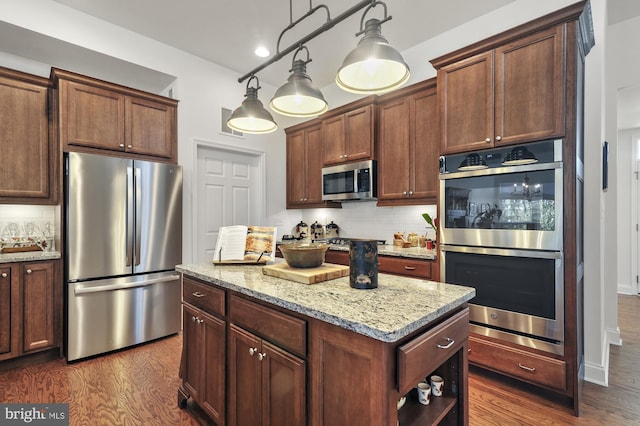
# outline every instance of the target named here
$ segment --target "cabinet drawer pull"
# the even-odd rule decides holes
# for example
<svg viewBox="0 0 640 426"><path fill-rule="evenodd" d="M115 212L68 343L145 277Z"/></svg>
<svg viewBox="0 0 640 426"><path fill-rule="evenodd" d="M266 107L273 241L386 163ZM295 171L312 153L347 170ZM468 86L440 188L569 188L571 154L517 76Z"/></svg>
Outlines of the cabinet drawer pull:
<svg viewBox="0 0 640 426"><path fill-rule="evenodd" d="M8 274L6 273L2 273L1 276L3 278L7 278L8 276Z"/></svg>
<svg viewBox="0 0 640 426"><path fill-rule="evenodd" d="M405 266L404 269L407 270L412 271L416 270L416 267L410 266Z"/></svg>
<svg viewBox="0 0 640 426"><path fill-rule="evenodd" d="M263 361L266 357L267 356L266 353L258 353L258 359L259 361Z"/></svg>
<svg viewBox="0 0 640 426"><path fill-rule="evenodd" d="M197 291L192 293L192 296L199 298L201 298L205 296L206 295Z"/></svg>
<svg viewBox="0 0 640 426"><path fill-rule="evenodd" d="M26 272L27 274L31 274L33 271L31 269L27 269Z"/></svg>
<svg viewBox="0 0 640 426"><path fill-rule="evenodd" d="M252 357L257 351L257 348L249 348L249 353Z"/></svg>
<svg viewBox="0 0 640 426"><path fill-rule="evenodd" d="M534 367L528 367L519 363L518 364L519 368L520 368L527 371L532 372L532 373L536 371L536 368Z"/></svg>
<svg viewBox="0 0 640 426"><path fill-rule="evenodd" d="M445 345L443 345L437 344L437 347L441 349L447 349L451 347L455 342L455 340L448 337L445 337L448 343Z"/></svg>

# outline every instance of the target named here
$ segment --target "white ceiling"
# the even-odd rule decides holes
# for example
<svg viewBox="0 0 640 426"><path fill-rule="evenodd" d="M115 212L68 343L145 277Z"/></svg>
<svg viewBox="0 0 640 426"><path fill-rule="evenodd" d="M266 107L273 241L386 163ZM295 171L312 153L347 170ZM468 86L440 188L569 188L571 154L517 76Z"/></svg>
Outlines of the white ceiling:
<svg viewBox="0 0 640 426"><path fill-rule="evenodd" d="M269 58L258 58L253 52L260 43L274 54L280 33L291 23L299 19L312 8L324 4L329 8L332 20L360 1L328 0L314 2L301 0L188 0L184 1L166 0L54 0L60 3L216 63L244 75L265 62ZM401 51L507 4L515 0L484 0L480 1L458 0L387 0L387 10L392 19L382 25L382 33L393 47ZM363 9L307 43L312 60L306 71L318 87L323 87L333 82L337 71L348 52L356 46ZM321 8L285 33L280 43L280 52L327 22L327 14L325 9ZM292 60L292 53L257 74L260 80L277 87L286 81ZM380 5L367 12L366 18L383 18L385 12Z"/></svg>
<svg viewBox="0 0 640 426"><path fill-rule="evenodd" d="M246 74L267 60L255 56L253 51L260 44L270 49L273 56L279 35L291 22L299 19L313 7L327 5L333 20L359 0L328 0L320 1L289 0L132 0L53 0L59 3L211 61L242 74ZM74 70L113 81L124 82L141 89L157 92L167 87L174 77L113 58L104 57L86 49L72 46L0 21L0 51L59 66L62 54L64 64L74 64ZM392 45L401 51L514 1L510 0L387 0L388 13L394 18L382 25L382 32ZM306 70L319 88L332 83L343 58L358 43L356 36L363 12L362 10L306 44L313 60ZM640 127L640 87L630 87L618 93L618 124L620 129ZM320 26L328 19L325 9L320 9L283 35L280 45L281 51ZM640 15L640 0L608 0L608 23L612 25ZM287 78L292 58L292 53L258 73L260 80L275 87L280 86ZM381 6L368 11L366 18L382 18L384 14ZM87 57L92 59L93 69L85 70ZM101 75L97 70L111 70L109 75ZM108 65L118 61L118 68ZM112 75L115 68L120 75Z"/></svg>

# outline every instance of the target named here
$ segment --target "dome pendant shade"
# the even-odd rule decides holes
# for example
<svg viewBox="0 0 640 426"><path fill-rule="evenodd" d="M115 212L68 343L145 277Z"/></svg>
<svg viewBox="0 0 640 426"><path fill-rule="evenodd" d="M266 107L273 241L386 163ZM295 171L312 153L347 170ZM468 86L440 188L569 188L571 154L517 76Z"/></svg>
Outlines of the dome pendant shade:
<svg viewBox="0 0 640 426"><path fill-rule="evenodd" d="M258 88L249 87L247 86L245 99L239 107L233 111L230 117L227 121L227 125L231 128L238 131L248 133L261 134L270 133L277 130L277 125L269 112L264 107L262 103L258 98L257 94Z"/></svg>
<svg viewBox="0 0 640 426"><path fill-rule="evenodd" d="M311 79L306 73L306 61L299 59L293 61L292 73L285 84L278 89L270 103L271 110L283 115L295 117L313 117L321 114L328 110L328 105L320 90L313 86Z"/></svg>
<svg viewBox="0 0 640 426"><path fill-rule="evenodd" d="M366 23L363 37L356 48L348 54L336 76L336 84L345 91L360 94L370 94L388 92L401 86L409 79L410 73L409 68L399 52L389 45L388 41L382 36L380 28L382 22L377 19L369 19Z"/></svg>

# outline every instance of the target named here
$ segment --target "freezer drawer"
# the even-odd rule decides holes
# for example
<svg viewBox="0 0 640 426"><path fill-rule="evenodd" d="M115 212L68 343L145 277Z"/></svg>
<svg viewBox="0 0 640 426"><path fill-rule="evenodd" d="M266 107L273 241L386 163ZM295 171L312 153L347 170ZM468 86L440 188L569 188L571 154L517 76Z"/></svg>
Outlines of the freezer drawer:
<svg viewBox="0 0 640 426"><path fill-rule="evenodd" d="M179 273L171 272L165 272L144 275L87 282L68 283L67 361L71 361L145 342L179 332L181 325L181 286Z"/></svg>

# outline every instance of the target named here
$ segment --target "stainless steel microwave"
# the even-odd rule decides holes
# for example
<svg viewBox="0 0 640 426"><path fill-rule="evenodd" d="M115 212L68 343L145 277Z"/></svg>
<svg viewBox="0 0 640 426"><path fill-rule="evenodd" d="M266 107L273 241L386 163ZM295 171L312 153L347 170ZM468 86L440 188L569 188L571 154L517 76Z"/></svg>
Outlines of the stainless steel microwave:
<svg viewBox="0 0 640 426"><path fill-rule="evenodd" d="M375 160L369 160L358 162L350 163L327 167L322 168L322 200L337 201L352 201L377 200L377 164Z"/></svg>

